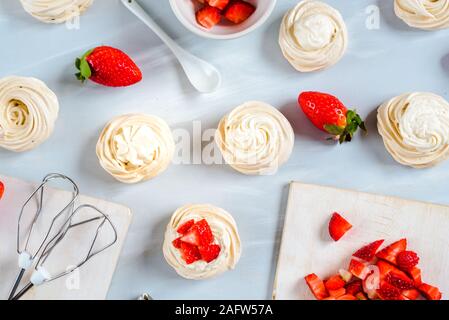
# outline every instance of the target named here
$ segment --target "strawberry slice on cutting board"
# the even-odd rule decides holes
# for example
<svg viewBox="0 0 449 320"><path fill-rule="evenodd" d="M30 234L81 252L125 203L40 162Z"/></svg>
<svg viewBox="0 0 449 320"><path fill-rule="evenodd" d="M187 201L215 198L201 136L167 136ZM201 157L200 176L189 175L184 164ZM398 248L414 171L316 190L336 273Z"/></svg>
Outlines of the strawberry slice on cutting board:
<svg viewBox="0 0 449 320"><path fill-rule="evenodd" d="M338 213L334 212L330 220L328 228L330 236L334 241L338 241L344 234L352 228L352 225Z"/></svg>
<svg viewBox="0 0 449 320"><path fill-rule="evenodd" d="M400 252L406 251L407 245L407 241L406 239L402 239L398 241L393 243L380 251L376 254L377 258L384 260L393 264L396 265L396 258Z"/></svg>
<svg viewBox="0 0 449 320"><path fill-rule="evenodd" d="M322 300L328 297L328 293L327 291L324 282L315 274L313 273L308 275L304 278L308 286L313 294L318 300Z"/></svg>

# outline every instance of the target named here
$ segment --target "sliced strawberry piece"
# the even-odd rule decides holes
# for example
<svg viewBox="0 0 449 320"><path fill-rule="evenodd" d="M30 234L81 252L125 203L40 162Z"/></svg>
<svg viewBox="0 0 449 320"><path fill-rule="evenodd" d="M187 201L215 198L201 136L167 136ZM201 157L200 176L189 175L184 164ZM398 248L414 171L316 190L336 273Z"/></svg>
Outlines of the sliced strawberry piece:
<svg viewBox="0 0 449 320"><path fill-rule="evenodd" d="M379 269L380 275L380 280L385 280L385 278L391 271L396 269L395 266L387 262L382 260L378 260L376 264Z"/></svg>
<svg viewBox="0 0 449 320"><path fill-rule="evenodd" d="M200 235L197 229L193 229L193 226L185 235L181 237L181 241L192 245L197 246L201 245L200 236Z"/></svg>
<svg viewBox="0 0 449 320"><path fill-rule="evenodd" d="M349 266L349 271L356 277L362 280L363 280L370 274L370 270L366 264L355 259L352 259Z"/></svg>
<svg viewBox="0 0 449 320"><path fill-rule="evenodd" d="M383 300L401 300L402 298L401 291L397 288L385 282L383 282L380 287L378 291L378 293L379 297Z"/></svg>
<svg viewBox="0 0 449 320"><path fill-rule="evenodd" d="M182 244L181 237L178 238L172 241L173 246L178 249L182 248L181 247L181 242Z"/></svg>
<svg viewBox="0 0 449 320"><path fill-rule="evenodd" d="M220 246L215 244L211 244L211 245L197 247L203 260L209 263L216 259L219 255L221 250Z"/></svg>
<svg viewBox="0 0 449 320"><path fill-rule="evenodd" d="M379 247L383 244L384 240L378 240L376 241L371 243L363 247L354 253L353 256L361 259L367 262L368 262L372 261L376 254Z"/></svg>
<svg viewBox="0 0 449 320"><path fill-rule="evenodd" d="M420 286L422 284L421 271L422 270L417 267L414 267L407 271L407 272L413 280L416 287Z"/></svg>
<svg viewBox="0 0 449 320"><path fill-rule="evenodd" d="M403 290L401 293L404 297L410 300L416 300L418 299L420 295L419 291L415 289L410 289L412 290Z"/></svg>
<svg viewBox="0 0 449 320"><path fill-rule="evenodd" d="M182 259L187 263L185 264L191 264L201 259L201 256L199 251L197 247L188 243L182 242L181 242L180 246L181 255Z"/></svg>
<svg viewBox="0 0 449 320"><path fill-rule="evenodd" d="M319 300L321 300L329 296L328 295L328 294L325 286L323 281L315 274L310 274L305 277L305 280L313 295Z"/></svg>
<svg viewBox="0 0 449 320"><path fill-rule="evenodd" d="M4 192L5 189L4 186L3 182L0 181L0 200L2 199Z"/></svg>
<svg viewBox="0 0 449 320"><path fill-rule="evenodd" d="M419 291L423 294L426 299L431 300L441 300L442 298L442 294L437 287L432 286L425 283L423 283L418 287Z"/></svg>
<svg viewBox="0 0 449 320"><path fill-rule="evenodd" d="M338 300L358 300L357 298L352 295L348 294L341 296L336 299Z"/></svg>
<svg viewBox="0 0 449 320"><path fill-rule="evenodd" d="M344 288L341 288L333 290L328 290L329 294L329 296L337 298L342 296L346 294L346 289Z"/></svg>
<svg viewBox="0 0 449 320"><path fill-rule="evenodd" d="M334 212L332 216L329 223L329 233L331 237L334 241L338 241L344 234L352 228L352 225L346 220L338 213Z"/></svg>
<svg viewBox="0 0 449 320"><path fill-rule="evenodd" d="M352 276L352 274L348 271L344 269L340 269L339 272L339 274L346 283L347 283L351 280Z"/></svg>
<svg viewBox="0 0 449 320"><path fill-rule="evenodd" d="M221 14L220 10L214 7L205 5L202 9L201 9L196 12L196 19L199 24L205 28L210 29L219 23L221 19Z"/></svg>
<svg viewBox="0 0 449 320"><path fill-rule="evenodd" d="M380 259L387 261L395 265L396 265L396 258L400 252L402 252L406 250L407 245L407 241L406 239L402 239L398 241L381 250L381 251L376 254L376 256Z"/></svg>
<svg viewBox="0 0 449 320"><path fill-rule="evenodd" d="M335 275L326 280L325 283L326 289L331 290L336 290L340 289L344 287L346 283L345 282L341 277L340 275Z"/></svg>
<svg viewBox="0 0 449 320"><path fill-rule="evenodd" d="M419 258L417 254L415 252L411 251L405 251L401 252L397 255L396 260L398 266L401 270L406 271L411 269L416 266L419 262Z"/></svg>
<svg viewBox="0 0 449 320"><path fill-rule="evenodd" d="M194 224L194 220L192 219L190 220L189 220L180 226L177 230L178 233L183 235L186 234L189 230Z"/></svg>
<svg viewBox="0 0 449 320"><path fill-rule="evenodd" d="M362 281L358 279L347 284L345 288L347 293L355 296L358 293L363 291L363 285Z"/></svg>
<svg viewBox="0 0 449 320"><path fill-rule="evenodd" d="M228 4L229 4L230 0L207 0L208 4L213 7L218 8L220 10L224 10Z"/></svg>
<svg viewBox="0 0 449 320"><path fill-rule="evenodd" d="M368 300L367 296L362 292L357 293L355 296L358 300Z"/></svg>
<svg viewBox="0 0 449 320"><path fill-rule="evenodd" d="M392 285L401 290L410 290L415 288L414 281L402 273L398 273L394 271L392 271L386 276L385 281Z"/></svg>
<svg viewBox="0 0 449 320"><path fill-rule="evenodd" d="M226 19L236 24L242 23L246 20L254 13L256 9L254 6L247 2L239 0L236 0L231 3L226 10L225 14L224 15Z"/></svg>

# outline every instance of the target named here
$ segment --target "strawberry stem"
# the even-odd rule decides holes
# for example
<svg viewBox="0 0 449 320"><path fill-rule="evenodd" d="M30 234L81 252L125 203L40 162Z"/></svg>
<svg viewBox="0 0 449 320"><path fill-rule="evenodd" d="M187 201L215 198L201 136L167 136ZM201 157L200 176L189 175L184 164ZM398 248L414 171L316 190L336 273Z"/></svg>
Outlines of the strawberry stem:
<svg viewBox="0 0 449 320"><path fill-rule="evenodd" d="M338 139L340 144L352 141L353 135L359 128L365 132L368 132L364 122L361 117L357 114L355 110L349 110L346 115L346 123L347 121L346 127L342 127L335 125L325 125L324 127L326 131L334 136Z"/></svg>
<svg viewBox="0 0 449 320"><path fill-rule="evenodd" d="M79 80L83 83L92 76L92 72L89 64L86 58L92 53L93 49L88 51L80 58L77 58L75 62L76 69L80 71L79 72L75 74L78 80Z"/></svg>

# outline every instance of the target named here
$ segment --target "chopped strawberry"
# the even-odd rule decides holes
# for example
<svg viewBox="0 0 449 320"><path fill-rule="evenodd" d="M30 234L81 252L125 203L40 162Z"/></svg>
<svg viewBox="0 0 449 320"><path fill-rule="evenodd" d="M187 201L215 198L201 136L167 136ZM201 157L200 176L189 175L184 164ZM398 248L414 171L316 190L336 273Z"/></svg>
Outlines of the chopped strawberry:
<svg viewBox="0 0 449 320"><path fill-rule="evenodd" d="M405 251L401 252L397 255L396 260L398 266L401 270L406 271L411 269L416 266L419 262L419 258L417 254L415 252L411 251Z"/></svg>
<svg viewBox="0 0 449 320"><path fill-rule="evenodd" d="M329 296L328 295L328 294L325 286L323 281L315 274L310 274L305 277L305 280L308 286L315 297L319 300L321 300Z"/></svg>
<svg viewBox="0 0 449 320"><path fill-rule="evenodd" d="M385 278L392 270L397 269L393 265L387 262L382 260L378 260L376 264L379 269L380 275L380 280L385 280Z"/></svg>
<svg viewBox="0 0 449 320"><path fill-rule="evenodd" d="M415 286L419 286L422 284L421 271L418 267L414 267L407 271L407 272L413 280L415 285Z"/></svg>
<svg viewBox="0 0 449 320"><path fill-rule="evenodd" d="M382 283L379 290L378 291L379 297L383 300L401 300L402 298L401 291L397 288L385 282L383 283Z"/></svg>
<svg viewBox="0 0 449 320"><path fill-rule="evenodd" d="M334 275L327 280L325 281L325 285L328 290L337 290L344 287L345 285L345 281L338 275Z"/></svg>
<svg viewBox="0 0 449 320"><path fill-rule="evenodd" d="M338 300L334 297L330 296L328 297L321 300Z"/></svg>
<svg viewBox="0 0 449 320"><path fill-rule="evenodd" d="M197 247L188 243L182 242L181 242L180 246L181 246L180 250L182 259L187 263L185 264L191 264L201 259L201 255Z"/></svg>
<svg viewBox="0 0 449 320"><path fill-rule="evenodd" d="M5 189L4 186L3 182L0 181L0 200L2 199L4 192Z"/></svg>
<svg viewBox="0 0 449 320"><path fill-rule="evenodd" d="M196 246L206 246L212 243L214 238L211 230L209 225L205 219L202 219L194 224L189 230L181 239L184 242L189 243Z"/></svg>
<svg viewBox="0 0 449 320"><path fill-rule="evenodd" d="M336 299L338 300L358 300L357 298L352 295L348 294L341 296Z"/></svg>
<svg viewBox="0 0 449 320"><path fill-rule="evenodd" d="M194 224L195 223L193 219L191 219L180 226L177 230L178 233L183 235L187 233L189 230Z"/></svg>
<svg viewBox="0 0 449 320"><path fill-rule="evenodd" d="M384 240L378 240L376 241L371 243L363 247L354 253L353 256L361 259L367 262L368 262L372 261L380 246L383 244Z"/></svg>
<svg viewBox="0 0 449 320"><path fill-rule="evenodd" d="M414 289L409 289L411 290L403 290L401 293L404 297L410 300L417 300L419 298L420 294L418 290Z"/></svg>
<svg viewBox="0 0 449 320"><path fill-rule="evenodd" d="M346 289L344 288L341 288L333 290L328 290L329 294L329 296L337 298L342 296L346 294Z"/></svg>
<svg viewBox="0 0 449 320"><path fill-rule="evenodd" d="M358 293L363 291L363 285L361 280L357 279L357 280L351 282L346 285L346 291L348 294L355 295Z"/></svg>
<svg viewBox="0 0 449 320"><path fill-rule="evenodd" d="M181 237L178 238L172 241L173 246L178 249L182 248L181 247L181 242L182 244Z"/></svg>
<svg viewBox="0 0 449 320"><path fill-rule="evenodd" d="M221 14L220 10L214 7L205 5L202 9L199 9L196 13L196 18L198 23L205 28L210 29L219 23L221 19Z"/></svg>
<svg viewBox="0 0 449 320"><path fill-rule="evenodd" d="M370 272L370 270L366 264L355 259L352 259L349 266L349 271L356 277L362 280L363 280L367 277Z"/></svg>
<svg viewBox="0 0 449 320"><path fill-rule="evenodd" d="M421 293L429 300L441 300L442 298L442 294L437 287L432 286L425 283L422 283L418 288Z"/></svg>
<svg viewBox="0 0 449 320"><path fill-rule="evenodd" d="M224 10L228 4L229 4L230 0L207 0L207 1L210 7L211 6L217 8L220 10Z"/></svg>
<svg viewBox="0 0 449 320"><path fill-rule="evenodd" d="M406 239L402 239L398 241L381 250L381 251L376 254L376 256L380 259L384 260L396 265L396 258L400 252L402 252L406 250L407 245L407 241Z"/></svg>
<svg viewBox="0 0 449 320"><path fill-rule="evenodd" d="M329 233L331 237L334 241L338 241L346 232L352 228L352 225L346 220L338 213L334 212L332 216L329 223Z"/></svg>
<svg viewBox="0 0 449 320"><path fill-rule="evenodd" d="M203 260L209 263L216 259L220 253L221 249L219 245L213 244L210 245L197 247Z"/></svg>
<svg viewBox="0 0 449 320"><path fill-rule="evenodd" d="M239 0L236 0L231 3L226 10L224 15L226 19L236 24L242 23L246 20L254 13L256 9L254 6L247 2Z"/></svg>
<svg viewBox="0 0 449 320"><path fill-rule="evenodd" d="M401 290L410 290L415 288L414 281L402 273L398 273L394 271L392 271L386 276L385 280L390 284Z"/></svg>
<svg viewBox="0 0 449 320"><path fill-rule="evenodd" d="M362 292L357 293L355 296L358 300L368 300L367 296Z"/></svg>

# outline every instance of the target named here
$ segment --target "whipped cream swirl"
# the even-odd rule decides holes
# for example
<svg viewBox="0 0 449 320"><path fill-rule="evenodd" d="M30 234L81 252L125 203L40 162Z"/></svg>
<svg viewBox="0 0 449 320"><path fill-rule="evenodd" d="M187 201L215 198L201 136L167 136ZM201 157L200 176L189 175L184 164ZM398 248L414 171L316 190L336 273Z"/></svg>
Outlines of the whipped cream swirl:
<svg viewBox="0 0 449 320"><path fill-rule="evenodd" d="M42 81L34 78L12 76L0 79L0 147L7 149L11 151L20 152L31 150L49 138L49 136L53 133L59 110L59 105L58 100L54 92L49 89Z"/></svg>
<svg viewBox="0 0 449 320"><path fill-rule="evenodd" d="M295 7L287 12L284 17L281 24L279 38L279 43L285 57L296 70L303 72L309 72L324 69L337 63L342 57L346 50L348 42L348 36L345 23L341 15L337 10L322 2L311 0L306 0L301 2Z"/></svg>
<svg viewBox="0 0 449 320"><path fill-rule="evenodd" d="M394 8L396 15L411 27L427 30L433 30L449 28L449 0L395 0L394 4Z"/></svg>
<svg viewBox="0 0 449 320"><path fill-rule="evenodd" d="M170 129L166 122L155 116L140 114L129 114L117 117L110 121L103 130L98 141L96 150L101 166L116 179L125 183L135 183L151 179L163 172L170 164L174 154L175 145L173 137Z"/></svg>
<svg viewBox="0 0 449 320"><path fill-rule="evenodd" d="M449 103L443 98L435 94L423 92L418 92L414 93L406 94L394 98L384 103L378 110L378 128L379 132L383 138L386 148L396 161L402 164L417 168L431 167L449 158Z"/></svg>
<svg viewBox="0 0 449 320"><path fill-rule="evenodd" d="M72 19L82 14L86 9L92 5L93 0L20 0L24 9L31 15L37 19L43 22L48 23L62 23Z"/></svg>
<svg viewBox="0 0 449 320"><path fill-rule="evenodd" d="M290 123L283 114L273 107L265 103L257 101L250 101L238 107L232 111L221 120L215 135L215 140L226 162L236 170L244 174L251 175L266 175L276 173L280 166L288 160L292 152L294 144L294 133Z"/></svg>
<svg viewBox="0 0 449 320"><path fill-rule="evenodd" d="M167 227L163 247L163 254L168 264L173 267L178 274L187 279L200 280L216 276L235 267L240 258L241 252L241 244L236 223L232 216L225 210L208 204L185 205L175 211ZM182 259L180 251L172 245L172 241L176 239L180 236L176 230L183 224L192 219L196 221L204 219L208 222L214 236L215 242L221 248L219 256L214 260L209 263L202 261L197 261L189 265Z"/></svg>

